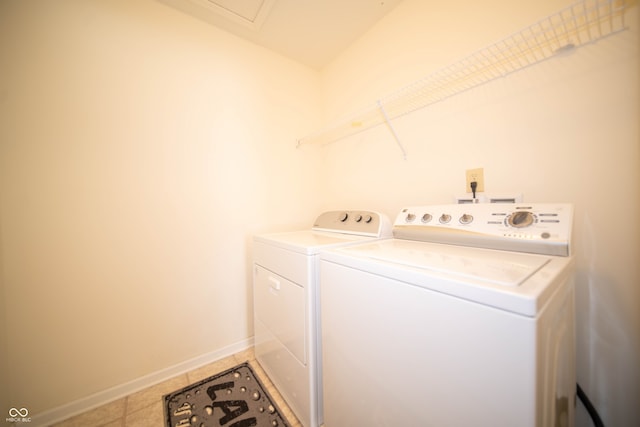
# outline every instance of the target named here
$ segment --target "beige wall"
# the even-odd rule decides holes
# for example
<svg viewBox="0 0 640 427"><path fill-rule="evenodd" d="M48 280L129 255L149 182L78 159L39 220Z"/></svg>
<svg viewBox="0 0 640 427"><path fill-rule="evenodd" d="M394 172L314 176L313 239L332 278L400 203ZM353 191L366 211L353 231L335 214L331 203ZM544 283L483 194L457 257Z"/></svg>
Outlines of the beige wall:
<svg viewBox="0 0 640 427"><path fill-rule="evenodd" d="M26 407L34 415L199 356L247 341L253 336L249 242L252 233L308 225L318 211L316 154L294 148L298 134L319 124L319 73L241 40L152 0L77 0L0 2L0 193L3 277L9 371L1 389L10 390L11 406Z"/></svg>
<svg viewBox="0 0 640 427"><path fill-rule="evenodd" d="M574 250L577 260L578 380L600 411L606 425L633 426L640 417L640 309L640 229L634 213L640 210L640 171L638 31L638 4L627 11L627 31L610 37L454 97L394 121L395 129L408 154L405 162L389 130L384 125L329 145L325 150L325 208L347 205L378 209L394 217L402 206L451 202L454 195L465 193L465 169L483 167L487 192L499 193L522 192L526 201L575 203ZM513 2L508 0L445 2L407 0L323 71L323 92L328 120L359 109L400 88L565 7L570 1ZM579 425L585 422L584 410L580 409Z"/></svg>
<svg viewBox="0 0 640 427"><path fill-rule="evenodd" d="M6 302L4 290L4 275L2 272L2 246L0 243L0 382L3 386L0 389L0 410L7 410L10 408L9 389L8 385L9 383L8 371L9 367L8 362L7 324L6 319ZM0 225L0 242L2 242L2 228ZM0 207L2 202L0 200Z"/></svg>
<svg viewBox="0 0 640 427"><path fill-rule="evenodd" d="M295 139L318 129L321 117L332 119L355 110L565 6L569 1L512 2L505 0L446 2L405 1L320 74L242 41L152 0L48 1L0 1L0 246L5 338L9 370L0 379L12 402L37 414L190 359L247 341L252 335L249 238L255 232L307 226L319 210L333 208L376 208L393 217L403 205L450 202L452 195L464 192L464 169L484 166L487 189L493 192L521 191L528 201L566 201L575 203L575 253L578 260L578 377L609 425L630 426L638 415L640 346L639 287L640 232L632 217L640 209L638 115L638 6L628 15L629 30L397 120L395 126L409 156L405 161L384 125L327 147L307 146L295 150Z"/></svg>

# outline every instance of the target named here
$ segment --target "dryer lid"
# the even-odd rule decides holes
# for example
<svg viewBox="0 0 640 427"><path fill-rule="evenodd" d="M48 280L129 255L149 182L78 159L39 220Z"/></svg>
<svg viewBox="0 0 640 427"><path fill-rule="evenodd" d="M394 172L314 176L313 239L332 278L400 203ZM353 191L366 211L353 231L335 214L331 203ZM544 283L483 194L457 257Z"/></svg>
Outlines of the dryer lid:
<svg viewBox="0 0 640 427"><path fill-rule="evenodd" d="M309 255L317 254L321 249L329 249L334 247L371 241L375 238L365 236L332 232L327 232L308 230L298 231L258 235L254 236L254 241L260 242L276 246L285 249Z"/></svg>

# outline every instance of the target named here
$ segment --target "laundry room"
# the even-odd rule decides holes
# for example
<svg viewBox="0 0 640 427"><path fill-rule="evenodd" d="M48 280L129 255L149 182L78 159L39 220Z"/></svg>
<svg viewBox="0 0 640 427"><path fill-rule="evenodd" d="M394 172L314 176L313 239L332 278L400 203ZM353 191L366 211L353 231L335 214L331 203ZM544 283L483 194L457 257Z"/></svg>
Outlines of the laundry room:
<svg viewBox="0 0 640 427"><path fill-rule="evenodd" d="M242 37L176 6L181 0L10 0L0 2L0 408L8 420L10 409L27 409L33 425L46 425L253 346L252 238L255 234L308 228L320 212L341 209L373 210L394 218L404 206L453 203L458 196L469 197L464 172L482 167L485 195L518 197L527 202L570 203L574 206L572 251L575 258L576 376L607 426L632 427L640 417L640 227L634 216L640 209L640 84L639 8L637 0L585 0L616 9L589 42L575 39L547 58L516 66L492 79L458 89L411 112L386 120L383 102L430 76L446 76L449 67L579 2L572 0L442 2L415 0L357 2L385 11L332 56L311 43L295 58L252 41L251 29ZM330 28L318 29L308 21L286 25L291 32L312 28L322 38L338 37ZM576 426L592 426L583 407L577 402ZM369 127L366 118L370 108L383 120ZM269 14L293 2L271 0ZM334 139L329 134L345 122L346 134Z"/></svg>

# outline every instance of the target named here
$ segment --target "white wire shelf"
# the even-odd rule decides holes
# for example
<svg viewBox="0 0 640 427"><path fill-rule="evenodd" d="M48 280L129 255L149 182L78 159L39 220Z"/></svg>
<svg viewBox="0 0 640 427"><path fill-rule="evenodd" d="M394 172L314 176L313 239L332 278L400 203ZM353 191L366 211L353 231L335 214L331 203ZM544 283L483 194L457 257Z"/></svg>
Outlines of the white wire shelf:
<svg viewBox="0 0 640 427"><path fill-rule="evenodd" d="M582 0L537 22L530 26L498 42L477 51L457 62L439 70L391 94L380 99L374 104L297 141L298 146L316 143L330 143L384 123L388 125L405 158L406 154L390 120L412 112L493 80L510 74L555 56L626 29L624 21L625 0Z"/></svg>

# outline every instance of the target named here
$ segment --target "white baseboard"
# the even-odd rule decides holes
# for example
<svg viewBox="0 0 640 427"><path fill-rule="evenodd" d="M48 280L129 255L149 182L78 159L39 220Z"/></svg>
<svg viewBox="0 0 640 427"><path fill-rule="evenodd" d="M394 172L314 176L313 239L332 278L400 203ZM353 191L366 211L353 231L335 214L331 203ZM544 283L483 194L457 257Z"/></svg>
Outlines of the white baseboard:
<svg viewBox="0 0 640 427"><path fill-rule="evenodd" d="M118 385L38 414L31 415L30 427L44 427L98 407L167 380L178 375L184 374L195 369L222 359L247 349L254 345L252 337L212 352L201 355L196 357L138 378L123 384Z"/></svg>

